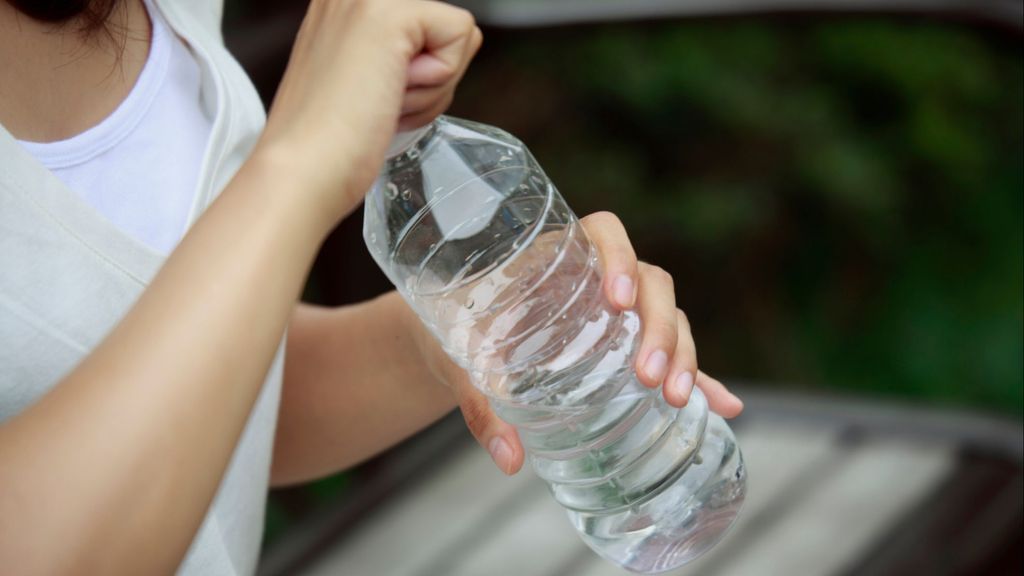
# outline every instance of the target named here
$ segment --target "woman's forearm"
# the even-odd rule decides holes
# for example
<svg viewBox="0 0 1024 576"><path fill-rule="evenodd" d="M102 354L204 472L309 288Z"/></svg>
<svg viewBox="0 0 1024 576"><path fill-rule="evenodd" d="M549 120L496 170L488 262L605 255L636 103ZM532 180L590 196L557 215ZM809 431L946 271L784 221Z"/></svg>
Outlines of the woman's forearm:
<svg viewBox="0 0 1024 576"><path fill-rule="evenodd" d="M395 291L367 302L335 309L301 306L296 309L290 326L285 368L285 377L273 459L272 483L288 484L311 479L355 464L421 429L455 407L454 397L428 365L422 352L426 335L414 314Z"/></svg>
<svg viewBox="0 0 1024 576"><path fill-rule="evenodd" d="M15 574L61 573L152 574L173 572L187 549L211 501L279 343L309 265L326 228L289 196L279 171L256 160L250 161L189 233L130 312L95 351L36 404L0 427L0 564Z"/></svg>
<svg viewBox="0 0 1024 576"><path fill-rule="evenodd" d="M423 125L443 111L482 37L469 12L439 2L400 0L312 0L255 154L190 232L130 312L95 350L36 404L0 426L0 571L18 574L168 574L176 570L215 493L292 312L306 272L322 237L361 200L377 173L393 130ZM55 81L44 88L70 89Z"/></svg>

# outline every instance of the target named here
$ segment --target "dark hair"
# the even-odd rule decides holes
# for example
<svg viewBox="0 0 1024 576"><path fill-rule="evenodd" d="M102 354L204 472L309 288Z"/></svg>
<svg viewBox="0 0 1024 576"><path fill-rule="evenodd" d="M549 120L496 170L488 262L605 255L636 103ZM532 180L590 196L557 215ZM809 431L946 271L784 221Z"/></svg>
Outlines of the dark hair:
<svg viewBox="0 0 1024 576"><path fill-rule="evenodd" d="M30 17L40 21L58 24L65 24L77 21L80 30L87 33L96 31L104 28L109 17L120 0L7 0L13 7Z"/></svg>

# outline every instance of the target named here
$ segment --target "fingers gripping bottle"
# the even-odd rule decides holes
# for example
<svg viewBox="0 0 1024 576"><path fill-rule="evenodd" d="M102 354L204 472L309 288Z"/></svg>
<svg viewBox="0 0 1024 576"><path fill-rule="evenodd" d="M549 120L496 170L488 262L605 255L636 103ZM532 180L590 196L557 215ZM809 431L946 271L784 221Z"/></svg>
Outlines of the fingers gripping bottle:
<svg viewBox="0 0 1024 576"><path fill-rule="evenodd" d="M585 542L599 555L634 572L652 573L672 569L701 555L717 542L736 518L744 499L746 479L742 457L730 428L711 411L698 388L684 409L669 407L659 392L638 383L633 367L639 343L640 320L633 312L618 313L604 300L598 259L579 222L522 142L493 127L442 116L429 126L396 137L380 177L366 199L364 237L374 259L450 355L488 397L496 414L517 428L537 474L545 480Z"/></svg>

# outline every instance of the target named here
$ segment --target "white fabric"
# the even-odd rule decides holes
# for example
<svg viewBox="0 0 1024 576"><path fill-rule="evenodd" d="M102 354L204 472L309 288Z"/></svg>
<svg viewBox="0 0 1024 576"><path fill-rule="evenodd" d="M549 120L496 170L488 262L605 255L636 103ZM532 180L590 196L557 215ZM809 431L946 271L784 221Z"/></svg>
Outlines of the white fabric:
<svg viewBox="0 0 1024 576"><path fill-rule="evenodd" d="M114 224L35 159L0 126L0 423L37 401L92 350L134 303L164 262L164 257ZM263 106L247 77L223 46L220 30L221 1L214 0L154 0L172 31L182 38L198 62L200 79L199 110L213 121L208 144L200 163L186 224L192 224L220 192L248 156L264 124ZM283 366L283 341L210 509L179 570L181 575L248 575L254 573L258 555Z"/></svg>
<svg viewBox="0 0 1024 576"><path fill-rule="evenodd" d="M113 113L97 125L66 140L44 143L20 141L23 147L102 215L127 233L161 254L169 254L183 236L195 194L195 187L212 125L200 106L200 66L180 38L170 31L160 13L148 5L152 27L152 40L147 60L131 92Z"/></svg>

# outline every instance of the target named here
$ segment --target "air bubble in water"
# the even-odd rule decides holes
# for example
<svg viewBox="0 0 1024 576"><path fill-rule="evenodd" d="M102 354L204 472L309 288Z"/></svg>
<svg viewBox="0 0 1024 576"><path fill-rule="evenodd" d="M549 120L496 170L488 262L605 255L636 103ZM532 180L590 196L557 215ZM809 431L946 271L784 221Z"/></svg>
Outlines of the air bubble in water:
<svg viewBox="0 0 1024 576"><path fill-rule="evenodd" d="M406 201L410 200L411 196L411 191L408 189L406 189L401 192L401 198Z"/></svg>
<svg viewBox="0 0 1024 576"><path fill-rule="evenodd" d="M393 200L398 196L398 190L396 185L392 182L388 182L386 186L386 195L388 199Z"/></svg>

